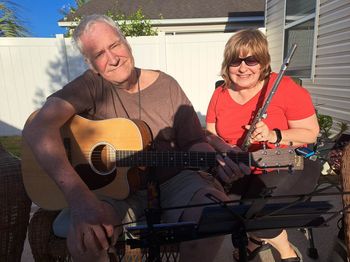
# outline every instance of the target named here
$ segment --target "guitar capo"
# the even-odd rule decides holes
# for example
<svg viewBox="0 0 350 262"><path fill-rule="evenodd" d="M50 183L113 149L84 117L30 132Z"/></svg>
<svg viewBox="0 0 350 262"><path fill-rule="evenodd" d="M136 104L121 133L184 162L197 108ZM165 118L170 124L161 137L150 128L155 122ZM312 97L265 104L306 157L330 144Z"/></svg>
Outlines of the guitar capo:
<svg viewBox="0 0 350 262"><path fill-rule="evenodd" d="M299 147L295 149L295 150L297 154L298 155L304 157L306 159L307 159L315 155L315 151L312 150L306 147Z"/></svg>

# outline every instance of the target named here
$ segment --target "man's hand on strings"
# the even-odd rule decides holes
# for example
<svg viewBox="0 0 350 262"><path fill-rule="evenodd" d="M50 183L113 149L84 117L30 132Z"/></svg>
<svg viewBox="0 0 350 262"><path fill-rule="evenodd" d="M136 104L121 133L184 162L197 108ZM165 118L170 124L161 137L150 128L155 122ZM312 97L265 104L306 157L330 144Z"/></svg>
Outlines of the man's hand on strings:
<svg viewBox="0 0 350 262"><path fill-rule="evenodd" d="M226 152L229 154L225 156L223 156L220 154L217 155L217 160L218 164L217 171L217 175L221 181L227 184L229 184L241 178L245 175L250 174L251 171L249 167L242 162L241 163L238 159L238 163L234 162L229 156L231 151L232 154L233 153L241 152L240 148L235 146L233 147L229 145L228 146Z"/></svg>
<svg viewBox="0 0 350 262"><path fill-rule="evenodd" d="M234 153L241 152L240 148L234 145L231 145L227 143L221 138L217 135L215 127L215 123L207 123L207 133L206 137L208 142L219 154L217 154L217 159L218 165L215 172L216 176L223 182L228 184L233 182L244 176L246 174L250 174L251 169L242 162L236 163L229 158L229 156L224 156L220 153L230 153L230 152Z"/></svg>

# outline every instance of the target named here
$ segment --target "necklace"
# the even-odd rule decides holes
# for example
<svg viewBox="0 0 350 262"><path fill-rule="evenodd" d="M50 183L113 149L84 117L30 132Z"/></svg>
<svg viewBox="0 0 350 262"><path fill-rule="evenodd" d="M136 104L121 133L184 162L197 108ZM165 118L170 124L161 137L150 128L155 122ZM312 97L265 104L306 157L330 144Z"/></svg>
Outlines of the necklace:
<svg viewBox="0 0 350 262"><path fill-rule="evenodd" d="M138 102L138 110L139 115L138 117L140 121L141 119L141 101L140 84L139 82L140 74L136 68L135 71L137 79L137 84ZM112 88L113 92L112 91L112 95L114 98L113 93L115 93L121 106L122 106L123 110L128 118L130 119L130 116L119 94L119 88ZM118 116L117 111L115 103L115 99L113 99L113 105L116 117Z"/></svg>

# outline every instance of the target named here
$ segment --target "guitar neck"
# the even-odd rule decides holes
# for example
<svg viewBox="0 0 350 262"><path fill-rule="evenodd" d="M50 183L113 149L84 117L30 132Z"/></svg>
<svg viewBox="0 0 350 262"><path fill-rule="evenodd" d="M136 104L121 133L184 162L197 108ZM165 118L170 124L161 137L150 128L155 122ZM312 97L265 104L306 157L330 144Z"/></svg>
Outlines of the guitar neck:
<svg viewBox="0 0 350 262"><path fill-rule="evenodd" d="M153 151L129 151L124 150L120 151L116 151L116 163L117 167L147 166L150 167L213 167L217 165L216 155L219 153L213 152L203 152L191 151L187 152L169 151L165 152ZM230 152L229 156L233 161L238 162L242 162L249 166L250 166L250 153L244 152L234 153L234 154ZM226 156L226 153L221 153L222 156Z"/></svg>

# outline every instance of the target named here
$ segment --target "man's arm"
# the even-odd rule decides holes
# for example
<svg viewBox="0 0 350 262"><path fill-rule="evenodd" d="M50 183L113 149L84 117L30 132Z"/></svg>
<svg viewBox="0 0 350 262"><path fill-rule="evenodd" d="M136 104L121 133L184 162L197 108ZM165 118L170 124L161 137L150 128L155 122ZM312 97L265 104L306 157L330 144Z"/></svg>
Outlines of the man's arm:
<svg viewBox="0 0 350 262"><path fill-rule="evenodd" d="M77 191L81 192L88 191L87 187L77 174L67 159L66 154L60 135L60 129L75 113L74 107L67 102L61 99L53 97L54 98L49 98L42 108L35 116L33 120L24 127L23 136L28 144L40 165L44 170L56 183L64 195L69 205L70 206L74 205L76 197L73 193Z"/></svg>
<svg viewBox="0 0 350 262"><path fill-rule="evenodd" d="M206 138L208 143L218 152L225 152L232 151L235 146L230 145L223 140L223 139L219 137L216 131L215 124L216 123L208 123L207 121L206 128Z"/></svg>
<svg viewBox="0 0 350 262"><path fill-rule="evenodd" d="M23 136L43 169L55 182L63 193L71 211L70 233L75 235L77 248L81 250L88 248L94 249L107 248L109 245L105 231L110 238L114 234L113 225L110 221L114 214L111 213L110 208L106 207L107 204L100 201L94 195L76 172L67 159L65 150L60 135L60 128L76 113L74 107L69 103L59 98L50 97L40 111L35 115L32 121L25 126L23 132ZM99 244L95 243L97 238Z"/></svg>

